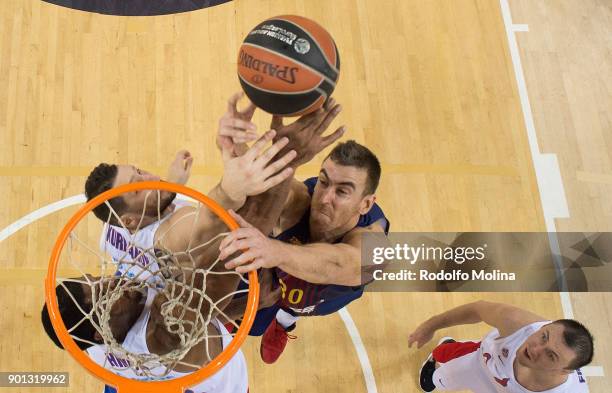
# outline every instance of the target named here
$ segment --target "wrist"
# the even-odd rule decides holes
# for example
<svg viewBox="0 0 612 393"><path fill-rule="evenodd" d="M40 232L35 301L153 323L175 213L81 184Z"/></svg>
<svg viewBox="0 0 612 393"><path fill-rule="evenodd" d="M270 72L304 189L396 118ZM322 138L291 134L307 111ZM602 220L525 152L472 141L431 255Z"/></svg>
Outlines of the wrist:
<svg viewBox="0 0 612 393"><path fill-rule="evenodd" d="M433 333L441 328L442 328L441 323L440 317L437 315L430 318L425 322L427 326L432 332Z"/></svg>
<svg viewBox="0 0 612 393"><path fill-rule="evenodd" d="M269 239L275 247L274 248L275 251L274 254L276 256L274 262L274 266L278 267L282 270L287 271L288 266L291 264L291 249L292 245L283 242L275 239Z"/></svg>
<svg viewBox="0 0 612 393"><path fill-rule="evenodd" d="M228 206L223 206L227 209L236 209L242 206L246 200L246 195L239 190L234 190L223 177L219 185L219 190L222 195L224 200L227 201Z"/></svg>

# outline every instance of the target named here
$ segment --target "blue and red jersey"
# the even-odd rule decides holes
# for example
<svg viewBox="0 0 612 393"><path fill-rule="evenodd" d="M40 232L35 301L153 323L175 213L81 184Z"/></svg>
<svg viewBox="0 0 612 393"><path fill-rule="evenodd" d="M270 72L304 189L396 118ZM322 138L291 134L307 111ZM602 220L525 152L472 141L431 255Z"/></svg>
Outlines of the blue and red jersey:
<svg viewBox="0 0 612 393"><path fill-rule="evenodd" d="M365 286L348 286L310 283L286 273L279 268L275 268L275 274L281 287L282 296L279 302L280 307L296 315L324 315L335 312L351 301L361 297ZM303 215L299 222L276 237L276 239L293 244L310 244L310 231L309 224L310 208ZM367 227L382 219L386 234L389 229L389 223L380 207L375 203L368 213L360 216L356 227ZM304 181L311 197L318 179L314 177ZM340 238L336 243L342 242Z"/></svg>
<svg viewBox="0 0 612 393"><path fill-rule="evenodd" d="M355 286L349 286L326 284L314 284L295 277L278 268L274 268L274 274L281 288L281 299L273 306L258 310L255 321L251 329L250 335L258 336L263 334L265 330L275 317L278 309L282 309L293 315L300 316L321 316L336 312L354 300L362 296L365 285ZM307 209L297 224L283 232L274 238L288 243L297 244L311 244L309 223L310 209ZM381 208L375 203L368 213L360 216L356 227L367 227L380 220L383 225L385 233L389 231L390 224ZM318 178L314 177L304 181L311 197L313 193ZM340 238L336 243L342 242Z"/></svg>

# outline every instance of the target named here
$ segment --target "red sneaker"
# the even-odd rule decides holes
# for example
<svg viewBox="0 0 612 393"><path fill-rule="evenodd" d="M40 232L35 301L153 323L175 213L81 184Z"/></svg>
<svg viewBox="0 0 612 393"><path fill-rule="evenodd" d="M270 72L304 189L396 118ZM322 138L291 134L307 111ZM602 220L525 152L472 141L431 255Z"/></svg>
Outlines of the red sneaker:
<svg viewBox="0 0 612 393"><path fill-rule="evenodd" d="M296 336L288 334L288 330L293 330L295 324L286 329L281 326L275 318L272 323L269 325L261 339L260 353L263 361L268 364L275 363L282 353L289 339L295 339L298 337Z"/></svg>

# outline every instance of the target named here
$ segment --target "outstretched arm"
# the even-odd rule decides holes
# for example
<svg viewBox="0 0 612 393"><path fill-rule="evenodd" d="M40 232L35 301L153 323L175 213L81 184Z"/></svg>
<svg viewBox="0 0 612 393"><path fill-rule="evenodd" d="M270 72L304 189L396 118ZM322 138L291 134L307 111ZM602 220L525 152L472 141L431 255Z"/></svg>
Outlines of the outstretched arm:
<svg viewBox="0 0 612 393"><path fill-rule="evenodd" d="M224 174L220 183L208 194L225 208L237 208L243 205L247 197L264 192L289 178L294 170L286 165L296 156L295 152L289 151L280 158L272 162L271 161L288 142L287 138L280 139L266 150L267 145L273 138L276 132L268 131L242 156L234 157L227 148L223 150L224 163ZM156 234L156 240L161 248L176 252L185 251L188 246L200 244L205 242L226 229L225 225L211 212L206 209L199 210L195 207L183 207L172 214L160 227Z"/></svg>
<svg viewBox="0 0 612 393"><path fill-rule="evenodd" d="M454 308L443 313L434 316L421 324L417 328L409 337L409 346L411 347L413 343L417 343L417 348L421 348L424 344L431 340L437 330L454 326L466 324L472 324L483 322L499 330L501 336L508 336L523 327L534 322L546 320L546 319L526 310L510 305L485 301L481 300Z"/></svg>
<svg viewBox="0 0 612 393"><path fill-rule="evenodd" d="M285 156L288 152L295 151L297 156L288 165L294 169L309 161L317 154L340 138L345 133L345 127L341 126L329 135L323 135L341 111L341 106L331 97L322 108L312 113L301 117L292 123L285 125L281 117L273 116L271 128L276 131L275 142L287 137L288 143L277 153L276 158ZM291 179L288 179L261 194L249 196L244 205L237 212L253 225L264 233L269 234L278 220L281 213L291 186ZM220 124L217 140L218 147L228 149L238 156L246 149L245 143L253 138L254 124L250 122L254 111L254 106L250 105L242 112L237 109L237 101L242 97L242 93L236 93L228 102L228 109Z"/></svg>
<svg viewBox="0 0 612 393"><path fill-rule="evenodd" d="M344 236L341 243L336 244L320 243L315 243L304 245L293 245L269 238L241 217L234 213L234 218L241 224L242 228L231 233L220 243L221 259L228 257L238 250L247 249L243 254L226 263L226 268L233 269L241 273L261 268L267 268L278 267L293 276L312 283L353 286L362 285L361 262L361 240L364 233L384 232L381 222L377 222L367 227L353 229Z"/></svg>

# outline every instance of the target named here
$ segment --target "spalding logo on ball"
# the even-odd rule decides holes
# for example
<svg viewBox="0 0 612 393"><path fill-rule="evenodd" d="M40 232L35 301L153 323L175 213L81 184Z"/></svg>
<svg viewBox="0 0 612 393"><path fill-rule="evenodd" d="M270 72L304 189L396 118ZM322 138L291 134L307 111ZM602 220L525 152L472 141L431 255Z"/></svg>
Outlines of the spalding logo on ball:
<svg viewBox="0 0 612 393"><path fill-rule="evenodd" d="M238 74L242 87L249 98L255 105L269 113L284 116L300 116L318 109L333 92L339 76L340 61L337 48L331 35L317 23L307 18L291 15L284 15L265 20L249 32L240 49L238 57Z"/></svg>

